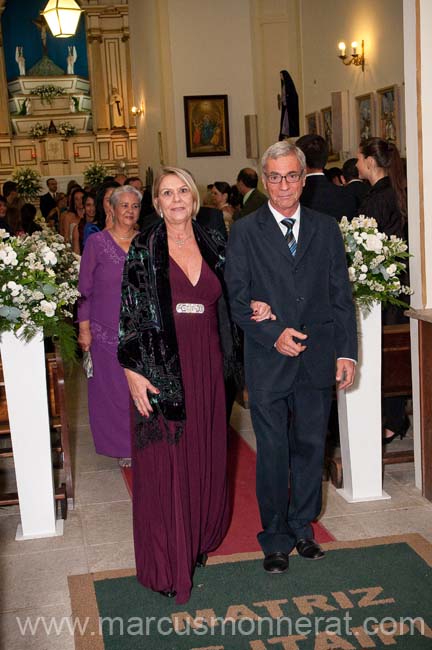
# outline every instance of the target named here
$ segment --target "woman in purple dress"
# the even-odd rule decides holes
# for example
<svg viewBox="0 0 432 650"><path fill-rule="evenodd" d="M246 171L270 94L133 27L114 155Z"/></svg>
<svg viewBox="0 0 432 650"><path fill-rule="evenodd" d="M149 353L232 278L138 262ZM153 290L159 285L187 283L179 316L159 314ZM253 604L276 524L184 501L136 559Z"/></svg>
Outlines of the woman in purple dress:
<svg viewBox="0 0 432 650"><path fill-rule="evenodd" d="M220 545L228 527L229 515L226 476L226 427L224 378L241 377L241 351L237 331L230 318L223 273L224 261L224 239L216 232L200 227L193 219L199 208L199 195L195 184L188 171L167 166L158 173L153 186L153 204L163 220L134 239L124 268L120 322L118 359L124 368L135 407L135 430L132 437L133 513L135 552L138 579L144 586L183 603L189 600L195 567L205 564L207 553ZM257 320L269 317L270 311L266 304L256 303Z"/></svg>
<svg viewBox="0 0 432 650"><path fill-rule="evenodd" d="M135 232L140 209L141 196L138 190L128 185L114 190L110 198L114 219L112 228L94 234L87 241L81 261L79 281L79 289L81 296L78 305L79 334L78 341L83 351L91 351L93 366L93 376L88 381L88 397L90 425L97 453L118 458L121 466L130 464L131 449L130 436L130 400L128 387L123 370L117 361L118 329L122 275L125 259Z"/></svg>

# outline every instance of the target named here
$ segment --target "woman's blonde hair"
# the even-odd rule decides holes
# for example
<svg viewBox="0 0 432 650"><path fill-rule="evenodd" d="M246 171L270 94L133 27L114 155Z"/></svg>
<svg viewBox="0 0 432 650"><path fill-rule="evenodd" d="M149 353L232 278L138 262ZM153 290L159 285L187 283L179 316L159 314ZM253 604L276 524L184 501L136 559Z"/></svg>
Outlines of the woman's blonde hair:
<svg viewBox="0 0 432 650"><path fill-rule="evenodd" d="M162 181L166 176L173 175L177 176L190 190L193 198L193 202L192 217L195 217L199 210L200 206L200 196L194 179L190 172L182 168L171 166L165 166L158 171L154 179L152 190L152 198L154 206L157 212L160 213L160 211L158 199L160 186Z"/></svg>

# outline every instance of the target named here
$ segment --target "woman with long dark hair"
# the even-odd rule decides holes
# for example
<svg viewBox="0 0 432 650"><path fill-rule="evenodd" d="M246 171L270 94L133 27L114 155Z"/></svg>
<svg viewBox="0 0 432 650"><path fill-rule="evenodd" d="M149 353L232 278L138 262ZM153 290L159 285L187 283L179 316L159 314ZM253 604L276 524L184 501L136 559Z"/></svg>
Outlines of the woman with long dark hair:
<svg viewBox="0 0 432 650"><path fill-rule="evenodd" d="M369 181L371 188L364 198L360 206L359 213L368 217L374 218L377 222L378 230L389 236L393 235L407 239L407 216L406 185L403 164L398 150L394 143L374 136L360 144L357 163L360 178ZM382 402L383 418L383 444L387 444L393 441L396 436L405 437L409 422L405 412L405 401L403 397L384 397ZM382 310L382 324L386 325L407 322L401 309L390 305Z"/></svg>
<svg viewBox="0 0 432 650"><path fill-rule="evenodd" d="M230 203L231 186L227 182L221 181L216 181L213 185L211 192L214 201L215 207L223 212L224 223L228 233L233 222L233 213L234 211Z"/></svg>
<svg viewBox="0 0 432 650"><path fill-rule="evenodd" d="M376 219L379 231L383 232L389 236L394 235L403 238L406 234L405 226L407 214L406 199L406 185L402 161L397 147L393 143L377 137L373 137L360 144L357 162L357 166L360 178L369 181L371 188L361 203L359 213Z"/></svg>
<svg viewBox="0 0 432 650"><path fill-rule="evenodd" d="M96 197L96 215L95 222L99 229L102 230L111 228L113 225L112 215L113 217L112 209L110 205L110 198L116 188L121 186L115 180L105 182L99 190Z"/></svg>

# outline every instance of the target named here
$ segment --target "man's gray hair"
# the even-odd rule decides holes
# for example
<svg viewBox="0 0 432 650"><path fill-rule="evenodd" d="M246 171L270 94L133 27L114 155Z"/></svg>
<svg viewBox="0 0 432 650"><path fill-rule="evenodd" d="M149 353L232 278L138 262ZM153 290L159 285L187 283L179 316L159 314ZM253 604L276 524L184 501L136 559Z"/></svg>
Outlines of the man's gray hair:
<svg viewBox="0 0 432 650"><path fill-rule="evenodd" d="M120 196L124 193L134 194L138 202L141 206L142 196L138 189L133 186L129 185L123 185L125 186L116 187L114 191L109 198L109 202L112 208L115 209L120 201Z"/></svg>
<svg viewBox="0 0 432 650"><path fill-rule="evenodd" d="M306 168L306 161L304 153L294 144L289 143L287 140L282 140L270 146L265 152L262 157L261 164L262 162L262 169L265 170L268 159L275 159L288 156L293 155L297 158L300 164L302 173Z"/></svg>

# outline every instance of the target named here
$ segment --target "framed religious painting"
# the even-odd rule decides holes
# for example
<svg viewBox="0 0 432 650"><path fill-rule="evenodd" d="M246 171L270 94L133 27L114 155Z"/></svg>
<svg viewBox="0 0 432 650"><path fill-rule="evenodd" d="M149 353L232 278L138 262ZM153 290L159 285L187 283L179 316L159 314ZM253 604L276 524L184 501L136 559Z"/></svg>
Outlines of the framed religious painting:
<svg viewBox="0 0 432 650"><path fill-rule="evenodd" d="M306 126L305 131L306 129L306 134L310 134L314 135L316 134L320 134L320 116L318 111L307 114L305 117Z"/></svg>
<svg viewBox="0 0 432 650"><path fill-rule="evenodd" d="M378 106L378 133L379 137L391 141L400 149L400 121L399 98L399 89L397 85L393 85L377 90Z"/></svg>
<svg viewBox="0 0 432 650"><path fill-rule="evenodd" d="M356 141L357 146L363 141L375 136L376 134L376 122L375 99L374 93L370 92L356 97Z"/></svg>
<svg viewBox="0 0 432 650"><path fill-rule="evenodd" d="M328 145L329 152L328 161L335 161L339 160L339 153L334 151L333 140L332 108L331 106L321 109L321 124L322 130L321 134L325 139Z"/></svg>
<svg viewBox="0 0 432 650"><path fill-rule="evenodd" d="M210 156L225 156L230 154L228 111L228 95L199 95L197 96L184 96L186 147L187 157Z"/></svg>

